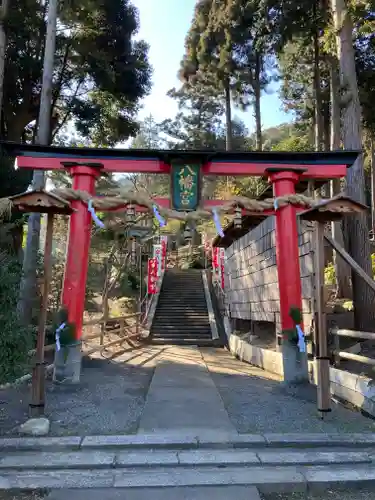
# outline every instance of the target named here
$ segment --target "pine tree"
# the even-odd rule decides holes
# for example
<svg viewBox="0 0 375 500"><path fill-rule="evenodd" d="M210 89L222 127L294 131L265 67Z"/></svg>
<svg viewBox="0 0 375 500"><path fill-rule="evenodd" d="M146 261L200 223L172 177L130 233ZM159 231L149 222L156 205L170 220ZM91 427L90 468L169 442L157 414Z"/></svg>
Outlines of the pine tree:
<svg viewBox="0 0 375 500"><path fill-rule="evenodd" d="M182 85L180 89L172 89L168 92L168 96L176 100L178 104L178 113L174 119L168 119L161 123L161 130L169 137L169 146L181 149L213 149L218 146L218 138L221 134L222 130L221 118L223 114L223 103L215 97L213 92L210 96L207 92L207 88L197 83L188 82Z"/></svg>

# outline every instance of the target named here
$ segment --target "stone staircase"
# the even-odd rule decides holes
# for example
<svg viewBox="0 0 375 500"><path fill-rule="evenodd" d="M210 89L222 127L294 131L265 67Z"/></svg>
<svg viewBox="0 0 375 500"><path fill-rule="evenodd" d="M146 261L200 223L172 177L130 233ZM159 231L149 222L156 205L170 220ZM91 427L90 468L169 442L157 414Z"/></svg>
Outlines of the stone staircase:
<svg viewBox="0 0 375 500"><path fill-rule="evenodd" d="M0 489L51 489L48 500L105 500L114 499L145 500L149 498L203 500L210 491L217 500L230 498L234 495L239 500L259 500L259 492L264 493L317 491L324 492L332 488L342 489L373 488L375 484L374 454L375 434L350 435L270 434L262 436L214 433L199 436L196 432L189 435L182 431L177 434L169 434L69 437L0 439L3 457L0 463Z"/></svg>
<svg viewBox="0 0 375 500"><path fill-rule="evenodd" d="M174 269L166 270L161 290L150 333L151 337L153 343L177 345L190 345L207 346L218 345L218 342L213 341L212 337L201 269L199 270L191 269L187 270Z"/></svg>

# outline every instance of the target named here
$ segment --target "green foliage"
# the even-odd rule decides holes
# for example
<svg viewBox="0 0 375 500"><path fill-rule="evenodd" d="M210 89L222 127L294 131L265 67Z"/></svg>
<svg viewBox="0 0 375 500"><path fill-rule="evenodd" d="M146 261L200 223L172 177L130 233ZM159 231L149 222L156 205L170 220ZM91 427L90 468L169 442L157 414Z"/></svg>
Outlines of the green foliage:
<svg viewBox="0 0 375 500"><path fill-rule="evenodd" d="M301 324L303 318L302 317L302 313L300 309L296 307L291 307L289 314L289 315L292 319L296 325Z"/></svg>
<svg viewBox="0 0 375 500"><path fill-rule="evenodd" d="M324 274L324 279L325 285L335 285L336 283L336 276L335 267L333 263L331 262L325 267Z"/></svg>
<svg viewBox="0 0 375 500"><path fill-rule="evenodd" d="M275 144L272 149L276 151L285 151L298 152L311 151L312 147L309 141L308 137L304 136L292 135Z"/></svg>
<svg viewBox="0 0 375 500"><path fill-rule="evenodd" d="M374 253L372 255L371 253L371 258L372 272L374 278L375 276L375 253Z"/></svg>
<svg viewBox="0 0 375 500"><path fill-rule="evenodd" d="M137 129L136 117L140 100L147 94L150 88L151 69L147 59L148 47L142 40L134 41L138 28L137 11L129 0L114 0L110 2L102 2L98 0L83 0L78 5L68 0L60 3L59 21L56 41L52 121L53 137L66 122L73 121L79 133L90 138L93 143L99 145L112 145L135 134ZM1 131L3 137L17 142L34 136L34 129L30 125L38 116L40 96L48 3L37 0L16 0L10 2L7 26L7 48L5 66L3 119ZM29 13L25 23L25 12Z"/></svg>
<svg viewBox="0 0 375 500"><path fill-rule="evenodd" d="M335 285L336 283L336 273L334 264L331 262L325 267L324 274L324 281L326 285ZM371 256L372 273L374 278L375 278L375 254L374 252Z"/></svg>
<svg viewBox="0 0 375 500"><path fill-rule="evenodd" d="M220 137L224 136L224 132L221 118L224 111L223 105L214 93L210 93L204 86L196 84L186 83L179 89L172 88L168 93L168 96L176 100L178 107L178 113L174 119L168 119L162 122L160 126L162 131L167 135L169 139L167 145L172 148L176 147L179 149L213 149L218 146L218 142Z"/></svg>
<svg viewBox="0 0 375 500"><path fill-rule="evenodd" d="M61 347L66 347L76 343L76 329L75 324L68 322L68 312L65 307L61 307L55 316L53 327L53 331L56 332L57 329L63 325L65 326L59 331L60 343Z"/></svg>
<svg viewBox="0 0 375 500"><path fill-rule="evenodd" d="M139 280L139 276L130 272L129 272L127 276L128 283L132 291L135 291L139 289L139 284L140 286Z"/></svg>
<svg viewBox="0 0 375 500"><path fill-rule="evenodd" d="M284 340L287 340L295 344L299 343L298 342L298 335L297 328L294 328L290 329L283 329L282 333ZM295 325L296 326L301 324L303 318L301 309L297 307L291 307L289 313L289 315L293 321Z"/></svg>
<svg viewBox="0 0 375 500"><path fill-rule="evenodd" d="M34 347L34 336L31 329L21 326L19 322L16 308L17 304L19 289L19 283L21 272L21 267L15 259L10 259L0 255L0 323L1 327L0 332L0 383L11 381L25 373L28 367L29 361L28 351Z"/></svg>
<svg viewBox="0 0 375 500"><path fill-rule="evenodd" d="M245 2L241 0L230 0L219 2L212 0L201 0L196 5L193 18L185 43L186 51L183 58L179 74L182 80L191 84L207 95L214 95L217 101L225 106L227 133L229 141L232 135L231 124L231 100L242 109L246 109L250 106L254 106L256 125L256 148L261 150L261 128L260 101L261 93L268 85L274 76L272 72L275 61L268 39L267 18L261 0L252 0ZM234 150L231 142L227 142L227 146Z"/></svg>

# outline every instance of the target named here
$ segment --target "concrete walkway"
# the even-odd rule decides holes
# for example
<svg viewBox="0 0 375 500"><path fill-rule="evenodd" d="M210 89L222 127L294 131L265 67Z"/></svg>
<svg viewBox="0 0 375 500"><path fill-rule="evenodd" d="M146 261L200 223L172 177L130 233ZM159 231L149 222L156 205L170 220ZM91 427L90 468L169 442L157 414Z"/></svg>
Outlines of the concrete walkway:
<svg viewBox="0 0 375 500"><path fill-rule="evenodd" d="M303 433L342 433L375 432L375 422L362 416L359 412L349 410L333 403L332 412L322 421L316 410L316 389L310 384L292 388L284 386L280 377L235 359L227 350L214 348L175 347L170 346L161 351L155 360L155 369L139 424L138 433L185 431L195 430L198 435L215 432L223 434L236 432L257 434L298 432Z"/></svg>
<svg viewBox="0 0 375 500"><path fill-rule="evenodd" d="M214 429L220 432L236 432L235 428L231 422L220 395L212 379L199 349L195 348L171 348L160 356L148 393L145 406L141 418L138 433L148 433L164 431L176 431L180 429L205 431Z"/></svg>

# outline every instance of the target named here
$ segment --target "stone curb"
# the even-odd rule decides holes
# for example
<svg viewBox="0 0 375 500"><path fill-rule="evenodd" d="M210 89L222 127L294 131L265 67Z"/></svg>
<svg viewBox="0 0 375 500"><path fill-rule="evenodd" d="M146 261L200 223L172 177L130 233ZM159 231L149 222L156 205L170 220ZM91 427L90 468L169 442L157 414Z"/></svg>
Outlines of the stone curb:
<svg viewBox="0 0 375 500"><path fill-rule="evenodd" d="M161 449L242 448L303 448L326 447L370 447L375 446L375 433L361 434L267 434L264 435L225 433L208 433L202 435L165 433L159 434L113 435L90 436L82 437L77 436L55 437L28 437L0 438L0 451L8 450L13 451L22 450L27 451L92 449L149 448Z"/></svg>
<svg viewBox="0 0 375 500"><path fill-rule="evenodd" d="M0 459L0 471L4 472L13 470L34 472L39 471L68 470L121 469L168 468L172 469L189 467L194 468L220 467L279 466L334 466L351 464L355 466L372 463L373 455L362 452L344 451L340 452L332 451L320 451L276 450L259 451L239 450L184 450L176 451L150 450L143 450L113 451L93 450L70 452L33 452L18 454L10 453Z"/></svg>
<svg viewBox="0 0 375 500"><path fill-rule="evenodd" d="M299 467L292 466L288 467L268 466L231 467L223 468L218 467L196 468L181 467L172 469L163 467L144 469L118 470L68 470L40 471L18 471L0 474L0 490L19 489L100 488L123 488L127 491L137 488L204 486L245 485L257 487L261 493L280 493L318 491L325 491L329 488L346 489L367 488L375 486L375 469L371 466L363 466L329 467L325 466Z"/></svg>

